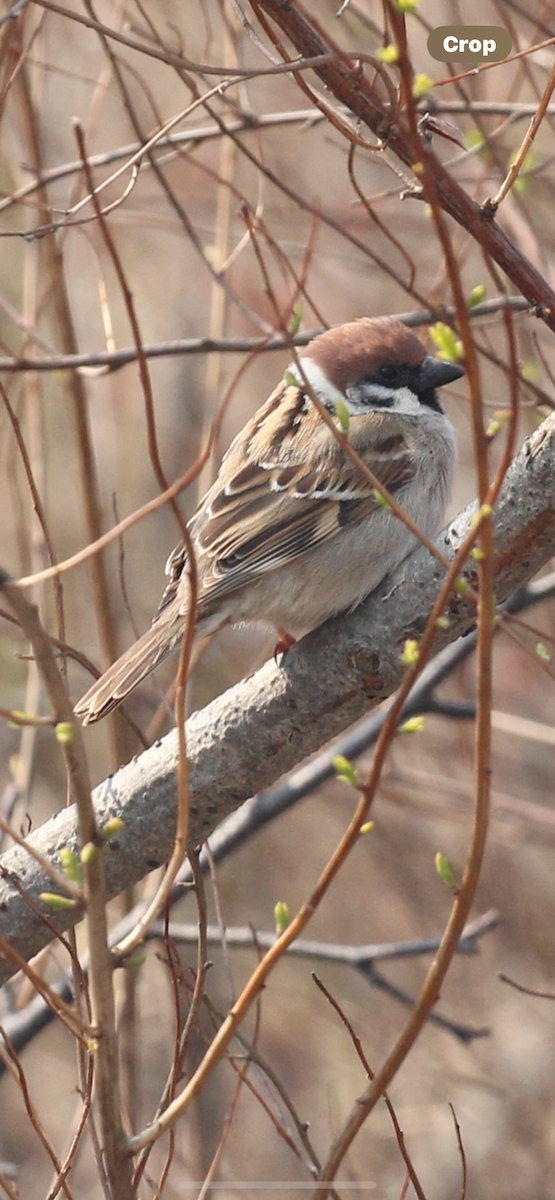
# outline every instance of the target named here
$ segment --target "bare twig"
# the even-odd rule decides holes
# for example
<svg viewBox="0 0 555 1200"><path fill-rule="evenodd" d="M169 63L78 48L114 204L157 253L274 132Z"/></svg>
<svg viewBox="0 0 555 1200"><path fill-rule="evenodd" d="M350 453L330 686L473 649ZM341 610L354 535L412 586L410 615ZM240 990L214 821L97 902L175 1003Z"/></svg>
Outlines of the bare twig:
<svg viewBox="0 0 555 1200"><path fill-rule="evenodd" d="M362 1046L362 1042L341 1006L313 971L312 977L316 985L334 1009L347 1030L354 1048L368 1078L372 1080L374 1075ZM418 1200L427 1200L424 1193L414 1167L407 1150L404 1135L393 1106L386 1091L383 1097L393 1125L398 1146L406 1167L409 1180L412 1184Z"/></svg>
<svg viewBox="0 0 555 1200"><path fill-rule="evenodd" d="M414 145L405 121L397 120L392 124L392 116L377 88L351 63L331 37L315 24L304 10L292 2L284 4L279 0L250 0L254 8L263 10L288 37L300 54L333 52L333 59L314 69L338 102L347 106L352 114L385 140L388 146L406 166L412 167L414 163ZM555 294L544 278L519 251L494 221L485 220L483 210L451 176L429 147L426 157L441 208L471 234L489 257L501 267L519 291L538 307L539 314L549 327L555 330Z"/></svg>
<svg viewBox="0 0 555 1200"><path fill-rule="evenodd" d="M96 1076L107 1173L115 1194L122 1200L133 1200L130 1166L126 1154L119 1093L119 1078L111 966L109 958L105 904L105 888L102 843L91 798L88 770L81 731L74 723L72 707L56 664L50 642L43 630L36 610L3 571L0 575L0 587L31 643L60 729L65 731L60 737L78 815L81 846L88 849L83 863L86 903L86 915L91 961L91 993L93 1004L93 1020L97 1028L96 1058Z"/></svg>
<svg viewBox="0 0 555 1200"><path fill-rule="evenodd" d="M286 350L291 346L304 347L323 329L317 328L286 337L279 335L263 338L211 338L207 337L182 339L150 345L145 343L142 348L145 358L215 353L247 353L252 351L269 352ZM20 373L27 370L50 371L73 369L96 375L117 370L137 360L137 348L128 347L118 350L66 355L53 355L46 358L0 357L0 371ZM470 312L471 319L495 315L507 307L516 313L530 310L530 303L522 297L501 297L476 305ZM395 314L396 318L413 328L425 326L438 317L438 310L425 309L421 311ZM447 322L454 322L456 315L456 309L443 305L440 311L441 319Z"/></svg>
<svg viewBox="0 0 555 1200"><path fill-rule="evenodd" d="M520 172L523 164L530 151L531 147L543 121L552 95L555 88L555 65L551 72L549 80L537 109L532 117L527 131L501 186L495 195L485 200L483 209L493 216L512 187Z"/></svg>
<svg viewBox="0 0 555 1200"><path fill-rule="evenodd" d="M507 984L516 990L530 997L541 999L546 999L551 1001L555 1001L555 994L550 992L546 992L533 989L519 983L505 974L505 973L500 972L498 977L503 982Z"/></svg>

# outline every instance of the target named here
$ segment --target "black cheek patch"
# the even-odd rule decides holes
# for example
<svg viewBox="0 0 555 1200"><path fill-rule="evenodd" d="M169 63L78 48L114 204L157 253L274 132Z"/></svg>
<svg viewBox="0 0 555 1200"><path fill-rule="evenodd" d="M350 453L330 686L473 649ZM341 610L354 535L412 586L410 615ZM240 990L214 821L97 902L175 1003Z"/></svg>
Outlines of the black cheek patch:
<svg viewBox="0 0 555 1200"><path fill-rule="evenodd" d="M432 389L421 392L418 398L421 404L440 414L444 411L440 402L436 391Z"/></svg>

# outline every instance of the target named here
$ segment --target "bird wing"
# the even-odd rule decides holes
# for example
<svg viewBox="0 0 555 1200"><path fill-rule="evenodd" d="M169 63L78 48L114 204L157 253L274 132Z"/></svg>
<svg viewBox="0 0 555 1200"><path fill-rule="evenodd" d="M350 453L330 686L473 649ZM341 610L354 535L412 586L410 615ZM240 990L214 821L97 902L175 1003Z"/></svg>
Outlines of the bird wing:
<svg viewBox="0 0 555 1200"><path fill-rule="evenodd" d="M224 596L237 590L261 574L287 564L366 517L379 506L374 485L350 459L312 406L308 419L312 427L304 438L302 406L307 403L299 389L289 387L280 397L279 409L267 402L268 420L278 410L282 429L270 439L261 430L260 415L249 424L230 449L218 477L191 521L190 530L196 547L199 578L199 614L204 615ZM374 413L351 419L349 438L378 482L393 493L413 479L416 468L413 444L393 413ZM166 569L170 578L157 616L175 596L186 564L186 551L179 545L170 557ZM314 420L318 420L319 453L314 453Z"/></svg>

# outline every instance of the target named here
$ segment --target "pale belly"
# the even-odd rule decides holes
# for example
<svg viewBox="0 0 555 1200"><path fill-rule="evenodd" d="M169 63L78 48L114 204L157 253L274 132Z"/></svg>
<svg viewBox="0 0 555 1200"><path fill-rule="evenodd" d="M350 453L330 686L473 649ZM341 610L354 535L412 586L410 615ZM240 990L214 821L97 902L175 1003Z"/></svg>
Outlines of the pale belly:
<svg viewBox="0 0 555 1200"><path fill-rule="evenodd" d="M233 597L233 622L264 621L298 638L338 613L355 607L380 584L384 577L396 568L416 546L416 539L401 521L390 512L381 509L368 521L340 534L298 558L289 565L270 572ZM411 514L426 535L436 532L439 516L437 510L431 514L428 507L424 521L422 512Z"/></svg>
<svg viewBox="0 0 555 1200"><path fill-rule="evenodd" d="M329 540L299 556L290 563L269 571L223 599L218 611L200 623L207 634L227 623L265 622L298 638L338 613L355 608L397 567L419 543L400 518L384 508L378 508L369 518L357 525L344 529ZM425 421L420 419L420 454L417 478L396 494L397 501L427 538L435 534L442 519L450 492L455 461L455 447L452 429L446 422L439 431L434 415Z"/></svg>

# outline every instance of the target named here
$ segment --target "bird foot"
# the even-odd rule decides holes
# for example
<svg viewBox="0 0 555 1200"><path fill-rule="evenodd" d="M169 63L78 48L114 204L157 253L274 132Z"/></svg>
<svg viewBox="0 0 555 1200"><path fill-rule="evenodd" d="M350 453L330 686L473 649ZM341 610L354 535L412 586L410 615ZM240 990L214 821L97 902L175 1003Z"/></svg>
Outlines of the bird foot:
<svg viewBox="0 0 555 1200"><path fill-rule="evenodd" d="M274 648L274 660L278 666L279 665L278 658L283 659L292 646L296 644L297 639L285 631L279 630L278 633L279 635L278 640Z"/></svg>

